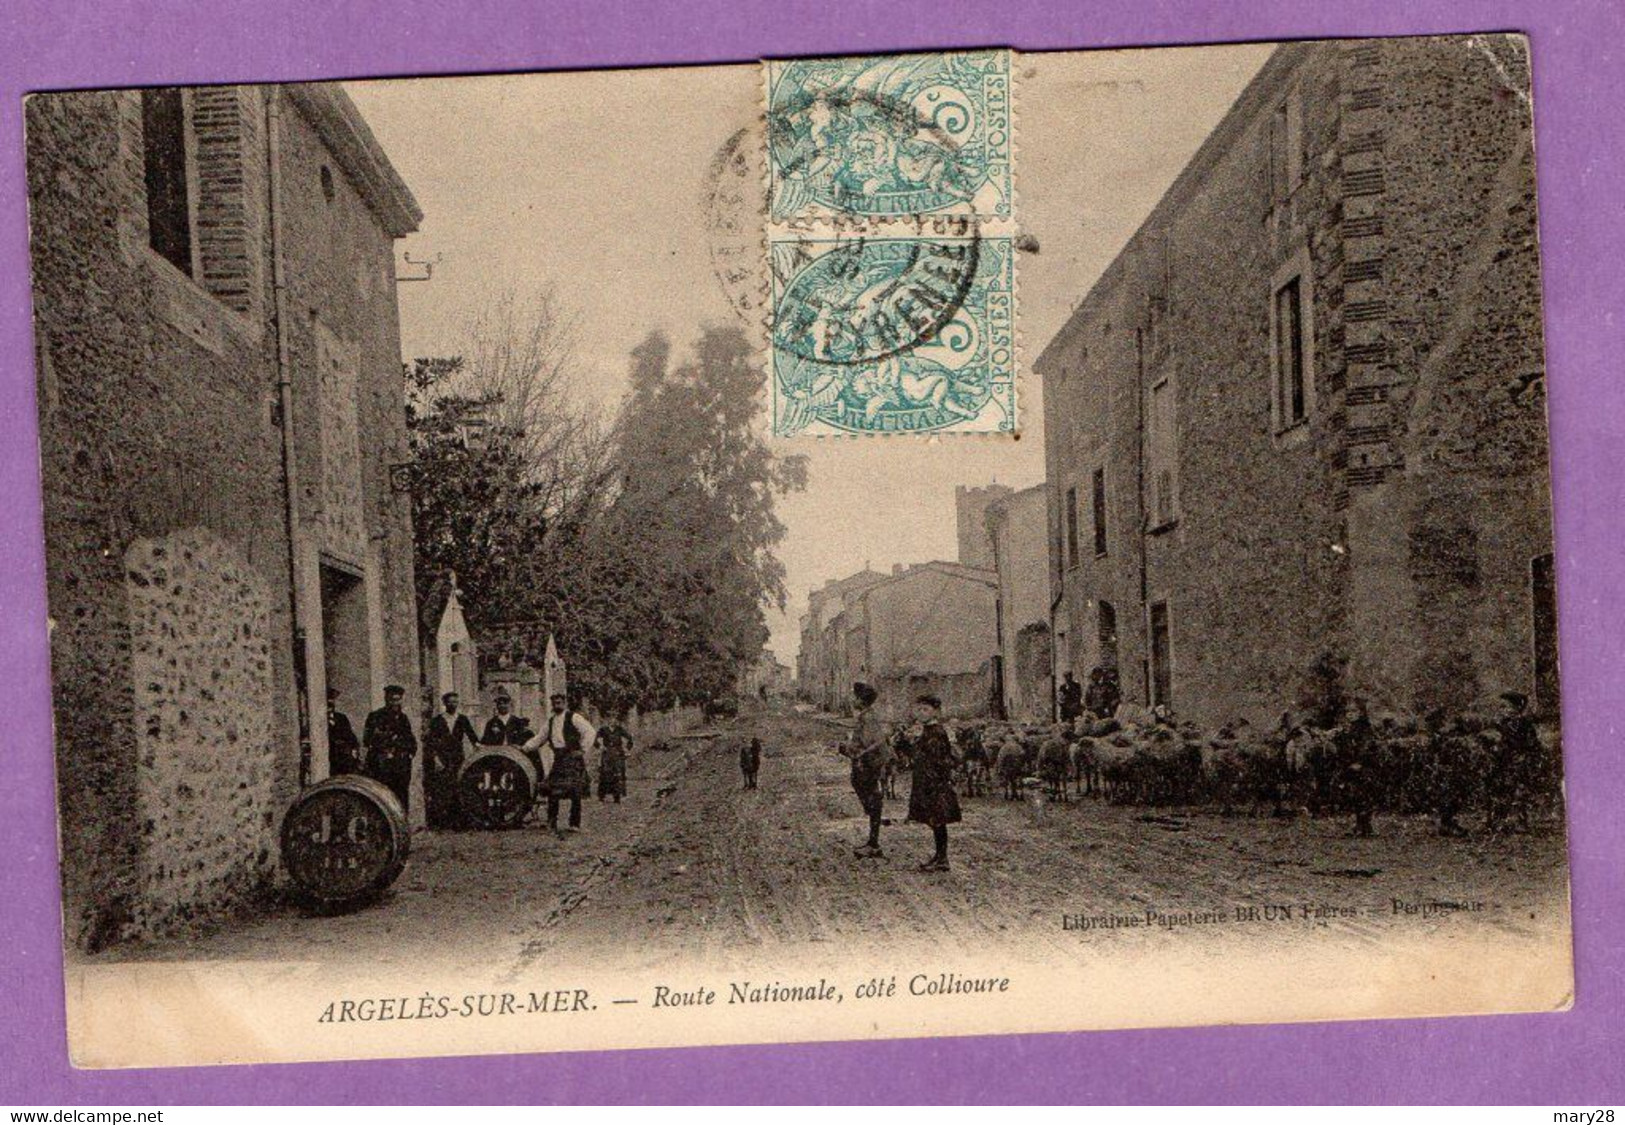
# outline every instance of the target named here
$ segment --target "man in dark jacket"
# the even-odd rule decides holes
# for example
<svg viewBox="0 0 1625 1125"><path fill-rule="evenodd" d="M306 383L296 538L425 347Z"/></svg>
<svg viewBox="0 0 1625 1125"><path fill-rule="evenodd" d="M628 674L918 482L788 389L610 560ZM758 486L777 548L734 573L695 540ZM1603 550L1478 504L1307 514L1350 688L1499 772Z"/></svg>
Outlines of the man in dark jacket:
<svg viewBox="0 0 1625 1125"><path fill-rule="evenodd" d="M360 742L347 715L337 709L336 705L339 693L336 689L328 689L327 694L328 743L331 776L363 773L360 751Z"/></svg>
<svg viewBox="0 0 1625 1125"><path fill-rule="evenodd" d="M1063 680L1058 689L1058 713L1061 722L1072 722L1082 714L1084 707L1084 693L1082 685L1077 682L1070 669L1064 675Z"/></svg>
<svg viewBox="0 0 1625 1125"><path fill-rule="evenodd" d="M424 738L425 760L424 783L426 802L426 822L431 828L456 828L459 824L457 783L464 761L464 744L476 749L479 745L471 722L466 715L459 713L459 696L454 691L442 695L443 712L431 718Z"/></svg>
<svg viewBox="0 0 1625 1125"><path fill-rule="evenodd" d="M962 819L954 779L957 759L951 740L940 722L941 700L933 695L920 695L915 704L915 717L921 729L914 742L908 820L930 826L933 831L935 850L932 857L920 865L921 871L942 872L949 870L947 826Z"/></svg>
<svg viewBox="0 0 1625 1125"><path fill-rule="evenodd" d="M490 746L510 746L522 748L531 741L535 733L531 727L529 719L511 714L512 698L506 690L499 688L494 698L495 713L486 723L481 740L482 744ZM539 753L527 751L540 780L545 770Z"/></svg>
<svg viewBox="0 0 1625 1125"><path fill-rule="evenodd" d="M888 738L871 711L879 694L870 684L859 682L852 684L857 707L856 723L851 739L841 751L851 760L851 784L870 823L867 841L854 852L859 858L880 858L884 854L880 846L879 837L883 819L884 801L882 779L890 757Z"/></svg>
<svg viewBox="0 0 1625 1125"><path fill-rule="evenodd" d="M1334 737L1336 764L1340 772L1344 800L1354 815L1353 835L1360 837L1373 836L1373 816L1378 800L1379 758L1377 737L1364 705L1354 700L1345 706L1342 724Z"/></svg>
<svg viewBox="0 0 1625 1125"><path fill-rule="evenodd" d="M1520 827L1527 831L1530 825L1531 806L1543 795L1544 752L1534 720L1527 712L1527 697L1520 692L1508 691L1500 696L1502 710L1495 723L1494 751L1489 770L1486 818L1486 827L1494 832L1509 818L1516 817Z"/></svg>
<svg viewBox="0 0 1625 1125"><path fill-rule="evenodd" d="M363 743L366 750L367 774L393 791L400 802L403 812L408 809L412 762L418 750L418 744L409 719L403 708L405 689L397 684L385 687L385 706L369 714L364 725Z"/></svg>

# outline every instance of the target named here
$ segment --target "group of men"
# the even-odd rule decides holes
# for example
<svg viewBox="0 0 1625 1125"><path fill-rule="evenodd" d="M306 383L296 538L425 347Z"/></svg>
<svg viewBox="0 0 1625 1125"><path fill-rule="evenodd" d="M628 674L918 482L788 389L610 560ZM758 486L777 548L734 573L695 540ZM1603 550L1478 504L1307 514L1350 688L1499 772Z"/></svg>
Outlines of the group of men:
<svg viewBox="0 0 1625 1125"><path fill-rule="evenodd" d="M1064 723L1074 722L1086 714L1097 719L1111 718L1123 698L1117 669L1097 666L1091 670L1087 689L1077 681L1071 671L1067 671L1057 690L1059 719Z"/></svg>
<svg viewBox="0 0 1625 1125"><path fill-rule="evenodd" d="M428 719L423 742L425 819L430 828L454 828L463 826L458 782L465 761L485 747L514 746L529 759L535 770L539 792L546 795L548 829L562 836L558 818L564 803L569 802L568 831L580 830L582 799L590 794L591 784L586 755L596 745L599 749L599 798L619 803L626 794L626 756L633 742L630 733L617 721L597 728L586 716L570 708L565 694L554 694L550 700L551 711L544 731L534 732L528 719L512 713L512 696L500 689L494 699L495 711L478 739L470 718L461 712L459 694L450 691L441 697L442 711ZM391 790L405 811L409 808L412 765L420 746L404 706L405 688L390 684L384 691L384 706L368 714L359 740L348 717L337 708L338 691L328 691L328 739L332 775L357 774L373 778Z"/></svg>

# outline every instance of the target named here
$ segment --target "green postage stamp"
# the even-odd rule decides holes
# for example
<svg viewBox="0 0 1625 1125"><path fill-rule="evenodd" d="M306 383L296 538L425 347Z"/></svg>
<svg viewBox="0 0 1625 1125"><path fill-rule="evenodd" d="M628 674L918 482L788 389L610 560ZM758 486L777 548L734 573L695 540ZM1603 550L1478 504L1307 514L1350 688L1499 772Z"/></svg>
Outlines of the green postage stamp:
<svg viewBox="0 0 1625 1125"><path fill-rule="evenodd" d="M769 62L767 128L772 217L776 221L838 215L896 218L949 213L1001 219L1012 218L1010 52L1004 49L957 53Z"/></svg>
<svg viewBox="0 0 1625 1125"><path fill-rule="evenodd" d="M840 238L777 240L771 244L774 319L772 340L774 433L784 436L821 432L892 434L950 431L1013 432L1015 428L1015 370L1012 245L1010 238Z"/></svg>
<svg viewBox="0 0 1625 1125"><path fill-rule="evenodd" d="M766 64L767 251L770 270L770 391L773 435L1013 434L1018 430L1011 54L1007 49L906 56L775 61Z"/></svg>

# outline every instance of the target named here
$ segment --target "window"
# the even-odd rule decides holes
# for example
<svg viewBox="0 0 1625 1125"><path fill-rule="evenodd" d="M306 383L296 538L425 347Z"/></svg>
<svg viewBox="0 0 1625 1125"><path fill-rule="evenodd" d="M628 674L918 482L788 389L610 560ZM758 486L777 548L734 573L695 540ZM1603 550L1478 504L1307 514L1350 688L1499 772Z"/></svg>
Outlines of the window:
<svg viewBox="0 0 1625 1125"><path fill-rule="evenodd" d="M1272 202L1280 203L1290 198L1303 176L1303 125L1302 100L1295 90L1273 112L1270 124L1270 181Z"/></svg>
<svg viewBox="0 0 1625 1125"><path fill-rule="evenodd" d="M1283 433L1305 422L1312 412L1314 404L1314 372L1312 306L1310 286L1311 268L1306 251L1298 254L1277 277L1271 296L1272 411L1275 433Z"/></svg>
<svg viewBox="0 0 1625 1125"><path fill-rule="evenodd" d="M1069 487L1066 492L1065 507L1066 560L1068 567L1077 566L1079 559L1079 538L1077 492L1076 487Z"/></svg>
<svg viewBox="0 0 1625 1125"><path fill-rule="evenodd" d="M1107 537L1105 473L1103 468L1096 468L1092 476L1092 502L1094 551L1097 557L1104 556L1108 549Z"/></svg>
<svg viewBox="0 0 1625 1125"><path fill-rule="evenodd" d="M1171 378L1163 377L1151 388L1148 412L1148 474L1151 486L1151 526L1153 530L1173 525L1177 518L1177 444L1174 388Z"/></svg>
<svg viewBox="0 0 1625 1125"><path fill-rule="evenodd" d="M1118 663L1118 633L1117 620L1114 606L1109 602L1103 600L1098 603L1097 638L1099 655L1098 662L1101 667L1116 670Z"/></svg>
<svg viewBox="0 0 1625 1125"><path fill-rule="evenodd" d="M179 88L158 88L142 91L142 113L145 181L150 245L157 253L189 276L194 274L190 184L188 176L184 96Z"/></svg>
<svg viewBox="0 0 1625 1125"><path fill-rule="evenodd" d="M1169 609L1166 601L1157 601L1149 607L1150 647L1152 705L1166 705L1172 707L1171 639Z"/></svg>

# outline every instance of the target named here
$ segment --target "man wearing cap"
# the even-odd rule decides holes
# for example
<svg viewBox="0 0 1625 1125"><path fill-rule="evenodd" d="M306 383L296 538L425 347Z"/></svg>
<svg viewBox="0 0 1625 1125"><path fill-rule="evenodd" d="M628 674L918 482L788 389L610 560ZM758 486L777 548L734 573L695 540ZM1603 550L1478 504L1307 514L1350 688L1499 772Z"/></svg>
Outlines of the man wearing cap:
<svg viewBox="0 0 1625 1125"><path fill-rule="evenodd" d="M540 750L543 746L551 753L552 761L547 773L545 786L548 796L548 828L559 835L558 818L561 801L570 800L569 829L575 831L581 827L581 802L589 783L585 753L597 740L597 730L584 716L568 708L565 694L554 694L550 700L552 710L546 729L525 744L525 751Z"/></svg>
<svg viewBox="0 0 1625 1125"><path fill-rule="evenodd" d="M851 760L850 780L868 821L868 836L866 842L854 851L859 858L881 858L884 854L880 844L880 831L883 822L884 806L882 779L891 756L888 737L871 711L879 694L870 684L856 681L853 685L854 698L857 704L856 722L851 739L842 752Z"/></svg>
<svg viewBox="0 0 1625 1125"><path fill-rule="evenodd" d="M456 692L447 692L442 697L444 712L433 717L429 722L424 741L425 759L425 773L426 821L430 827L445 828L456 827L458 798L456 785L464 760L464 743L477 748L478 744L472 724L466 715L459 713L460 700Z"/></svg>
<svg viewBox="0 0 1625 1125"><path fill-rule="evenodd" d="M367 774L392 790L400 801L403 811L408 809L412 762L419 746L403 706L405 688L393 684L384 688L385 705L369 714L364 725L363 743L366 750Z"/></svg>
<svg viewBox="0 0 1625 1125"><path fill-rule="evenodd" d="M330 774L334 776L363 773L363 768L360 753L360 742L347 715L337 709L338 690L330 688L327 692L327 710Z"/></svg>
<svg viewBox="0 0 1625 1125"><path fill-rule="evenodd" d="M499 688L493 698L495 713L486 723L481 740L482 744L492 746L511 746L522 749L531 740L534 733L528 719L511 713L512 698L505 688ZM537 771L538 780L543 775L543 766L539 753L527 752Z"/></svg>

